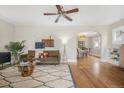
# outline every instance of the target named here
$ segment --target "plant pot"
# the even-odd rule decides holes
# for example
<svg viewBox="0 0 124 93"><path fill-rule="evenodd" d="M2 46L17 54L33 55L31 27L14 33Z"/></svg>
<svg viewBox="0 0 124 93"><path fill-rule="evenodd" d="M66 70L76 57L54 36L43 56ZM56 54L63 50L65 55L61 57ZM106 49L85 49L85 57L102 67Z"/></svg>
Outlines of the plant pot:
<svg viewBox="0 0 124 93"><path fill-rule="evenodd" d="M16 55L14 56L15 60L15 64L19 64L20 62L20 56L18 55Z"/></svg>

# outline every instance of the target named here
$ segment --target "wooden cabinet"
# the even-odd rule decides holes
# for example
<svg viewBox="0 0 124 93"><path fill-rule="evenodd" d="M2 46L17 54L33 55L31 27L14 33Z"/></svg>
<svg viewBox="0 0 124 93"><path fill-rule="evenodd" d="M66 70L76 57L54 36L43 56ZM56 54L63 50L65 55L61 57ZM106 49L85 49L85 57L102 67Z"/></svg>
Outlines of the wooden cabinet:
<svg viewBox="0 0 124 93"><path fill-rule="evenodd" d="M119 66L124 68L124 44L122 44L120 48L120 55Z"/></svg>

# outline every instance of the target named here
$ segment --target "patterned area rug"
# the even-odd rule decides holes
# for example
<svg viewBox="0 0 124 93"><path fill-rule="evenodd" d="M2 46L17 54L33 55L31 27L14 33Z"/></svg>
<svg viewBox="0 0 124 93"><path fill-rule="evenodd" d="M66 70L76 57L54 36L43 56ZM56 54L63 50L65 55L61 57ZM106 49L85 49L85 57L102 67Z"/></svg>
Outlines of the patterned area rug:
<svg viewBox="0 0 124 93"><path fill-rule="evenodd" d="M27 77L22 77L20 74L20 72L18 72L18 68L13 66L11 67L5 68L7 69L0 70L0 87L3 88L74 88L74 85L71 75L69 68L67 64L60 64L58 65L38 65L36 66L34 71L32 75Z"/></svg>

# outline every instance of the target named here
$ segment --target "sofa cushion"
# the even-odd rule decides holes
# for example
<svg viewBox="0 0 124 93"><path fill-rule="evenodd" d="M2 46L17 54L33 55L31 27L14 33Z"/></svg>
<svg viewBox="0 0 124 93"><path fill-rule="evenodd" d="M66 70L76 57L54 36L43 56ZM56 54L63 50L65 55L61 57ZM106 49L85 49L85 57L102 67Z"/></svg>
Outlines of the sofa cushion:
<svg viewBox="0 0 124 93"><path fill-rule="evenodd" d="M28 54L23 54L21 55L20 56L20 61L27 61Z"/></svg>
<svg viewBox="0 0 124 93"><path fill-rule="evenodd" d="M59 56L59 50L48 50L50 51L45 51L43 52L47 52L49 57L54 57Z"/></svg>
<svg viewBox="0 0 124 93"><path fill-rule="evenodd" d="M35 50L28 50L28 55L32 57L33 59L35 56Z"/></svg>

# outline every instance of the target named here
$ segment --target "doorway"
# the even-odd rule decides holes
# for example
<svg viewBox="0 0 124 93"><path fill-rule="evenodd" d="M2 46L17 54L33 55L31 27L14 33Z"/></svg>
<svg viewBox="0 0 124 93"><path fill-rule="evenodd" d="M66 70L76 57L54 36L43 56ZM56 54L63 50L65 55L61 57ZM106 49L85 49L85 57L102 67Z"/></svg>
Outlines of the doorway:
<svg viewBox="0 0 124 93"><path fill-rule="evenodd" d="M102 43L101 38L101 34L99 32L91 31L85 31L87 32L82 32L78 34L77 39L77 58L82 58L90 56L95 56L93 57L101 58L101 43L102 45L101 41Z"/></svg>

